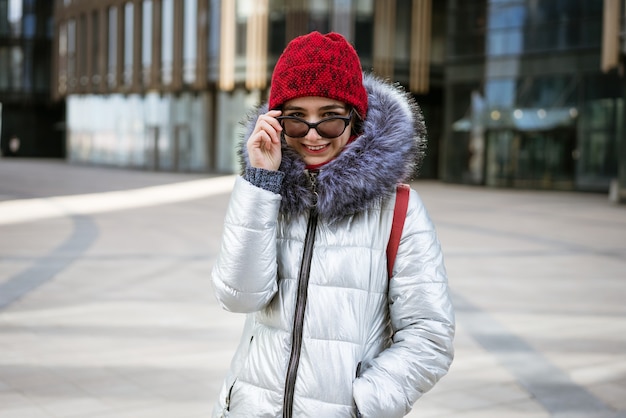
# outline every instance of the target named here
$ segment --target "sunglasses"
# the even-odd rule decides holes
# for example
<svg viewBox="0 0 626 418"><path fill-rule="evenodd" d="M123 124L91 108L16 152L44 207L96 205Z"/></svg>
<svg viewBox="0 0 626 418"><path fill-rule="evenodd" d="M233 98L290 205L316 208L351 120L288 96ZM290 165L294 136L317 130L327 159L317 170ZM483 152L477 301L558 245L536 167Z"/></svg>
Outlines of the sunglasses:
<svg viewBox="0 0 626 418"><path fill-rule="evenodd" d="M315 123L310 123L305 120L295 116L280 116L276 118L280 123L283 129L283 133L288 136L294 138L301 138L307 135L310 129L315 129L318 134L322 137L328 139L336 138L342 135L352 119L353 111L352 109L348 116L332 116L321 120Z"/></svg>

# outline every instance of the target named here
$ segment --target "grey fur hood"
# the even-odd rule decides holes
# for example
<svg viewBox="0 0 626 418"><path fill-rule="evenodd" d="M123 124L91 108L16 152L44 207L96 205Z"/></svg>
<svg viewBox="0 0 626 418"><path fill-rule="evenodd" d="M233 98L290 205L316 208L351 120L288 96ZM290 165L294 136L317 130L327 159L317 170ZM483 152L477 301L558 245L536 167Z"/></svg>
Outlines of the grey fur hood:
<svg viewBox="0 0 626 418"><path fill-rule="evenodd" d="M369 74L364 74L363 82L368 94L368 112L363 124L363 133L346 147L336 158L321 168L317 180L317 190L318 196L317 209L320 216L330 221L368 209L382 198L390 196L395 190L396 184L410 180L416 173L424 156L426 145L426 130L421 110L413 98L398 85L393 85ZM305 169L305 162L283 140L282 151L282 160L279 170L285 173L280 193L282 197L281 211L293 215L307 210L314 206L314 198ZM266 103L251 113L246 120L246 134L240 147L240 164L243 172L249 163L245 141L250 136L259 115L268 112Z"/></svg>

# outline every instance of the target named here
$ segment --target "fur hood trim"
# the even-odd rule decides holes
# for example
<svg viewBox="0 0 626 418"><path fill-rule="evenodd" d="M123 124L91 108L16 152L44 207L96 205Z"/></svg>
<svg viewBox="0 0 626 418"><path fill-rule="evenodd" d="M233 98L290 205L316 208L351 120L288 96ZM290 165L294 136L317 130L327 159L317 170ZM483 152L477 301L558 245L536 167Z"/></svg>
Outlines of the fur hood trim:
<svg viewBox="0 0 626 418"><path fill-rule="evenodd" d="M317 178L317 209L320 216L331 222L367 209L393 194L398 183L407 182L416 174L425 153L426 141L426 130L421 110L411 95L403 90L401 86L389 83L369 74L364 74L363 82L368 94L368 112L363 124L363 133L352 142L334 159L322 167ZM281 212L294 215L308 210L314 206L315 200L305 168L305 163L295 151L282 140L282 161L279 170L285 173L280 193L282 197ZM239 150L242 173L249 163L245 142L253 130L258 117L269 109L265 103L250 113L244 122L247 129Z"/></svg>

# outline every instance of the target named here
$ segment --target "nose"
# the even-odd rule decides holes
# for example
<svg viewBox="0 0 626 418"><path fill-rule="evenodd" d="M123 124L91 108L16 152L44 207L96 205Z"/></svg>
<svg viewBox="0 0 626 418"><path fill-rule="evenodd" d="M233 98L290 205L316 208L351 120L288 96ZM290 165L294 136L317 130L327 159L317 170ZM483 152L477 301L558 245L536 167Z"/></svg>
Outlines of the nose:
<svg viewBox="0 0 626 418"><path fill-rule="evenodd" d="M309 129L305 137L306 138L312 140L317 140L322 138L317 131L316 128L309 127Z"/></svg>

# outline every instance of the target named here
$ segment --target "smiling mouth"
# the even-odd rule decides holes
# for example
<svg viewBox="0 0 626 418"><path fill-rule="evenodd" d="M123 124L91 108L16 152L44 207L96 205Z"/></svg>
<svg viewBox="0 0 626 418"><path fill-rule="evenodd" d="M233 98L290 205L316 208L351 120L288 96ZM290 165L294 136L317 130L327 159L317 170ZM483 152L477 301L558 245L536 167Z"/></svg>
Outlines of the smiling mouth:
<svg viewBox="0 0 626 418"><path fill-rule="evenodd" d="M329 145L327 144L323 145L313 146L308 145L304 145L309 151L316 152L320 151L324 149Z"/></svg>

